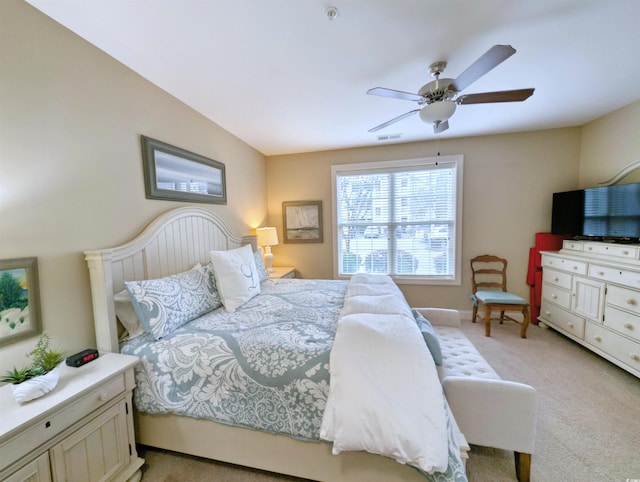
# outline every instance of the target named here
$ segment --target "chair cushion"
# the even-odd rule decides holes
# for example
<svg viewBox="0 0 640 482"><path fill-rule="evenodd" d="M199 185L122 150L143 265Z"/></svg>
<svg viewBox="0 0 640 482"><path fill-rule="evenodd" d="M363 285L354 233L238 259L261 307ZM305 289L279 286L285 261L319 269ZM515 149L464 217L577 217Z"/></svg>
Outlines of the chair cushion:
<svg viewBox="0 0 640 482"><path fill-rule="evenodd" d="M516 295L510 293L497 290L478 290L474 295L477 300L483 303L488 304L510 304L519 305L526 304L526 301L522 298Z"/></svg>

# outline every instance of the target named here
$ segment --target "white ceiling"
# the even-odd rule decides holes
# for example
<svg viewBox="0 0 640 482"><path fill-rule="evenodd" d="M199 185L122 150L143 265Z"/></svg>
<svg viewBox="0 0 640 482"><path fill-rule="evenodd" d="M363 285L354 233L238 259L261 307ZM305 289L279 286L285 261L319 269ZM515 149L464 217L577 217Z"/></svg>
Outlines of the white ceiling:
<svg viewBox="0 0 640 482"><path fill-rule="evenodd" d="M494 44L511 44L518 52L462 92L470 93L535 87L535 93L526 102L459 106L440 139L580 125L640 99L640 1L636 0L28 0L26 1L263 153L273 155L382 144L377 135L403 134L395 143L434 139L433 128L414 115L374 134L367 130L417 107L415 102L365 95L369 88L380 86L414 93L431 79L427 66L440 59L449 62L443 77L454 78ZM340 16L330 21L325 11L331 6L337 7Z"/></svg>

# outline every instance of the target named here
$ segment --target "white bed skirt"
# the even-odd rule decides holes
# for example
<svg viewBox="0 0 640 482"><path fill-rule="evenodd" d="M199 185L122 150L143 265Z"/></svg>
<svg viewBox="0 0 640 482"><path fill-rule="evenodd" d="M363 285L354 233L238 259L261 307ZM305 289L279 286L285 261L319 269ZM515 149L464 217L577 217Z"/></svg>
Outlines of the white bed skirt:
<svg viewBox="0 0 640 482"><path fill-rule="evenodd" d="M136 438L140 444L225 462L308 479L331 482L425 482L425 478L417 470L388 458L364 452L346 452L332 456L330 444L321 442L306 442L283 435L267 433L218 423L206 420L170 415L145 414L136 412ZM469 447L460 433L459 442L463 462L467 461Z"/></svg>

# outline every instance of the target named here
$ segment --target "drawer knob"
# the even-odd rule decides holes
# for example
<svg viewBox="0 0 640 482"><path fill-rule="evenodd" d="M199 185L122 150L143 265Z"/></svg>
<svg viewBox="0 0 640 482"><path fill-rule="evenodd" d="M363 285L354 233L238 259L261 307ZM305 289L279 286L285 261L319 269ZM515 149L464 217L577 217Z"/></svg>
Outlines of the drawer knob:
<svg viewBox="0 0 640 482"><path fill-rule="evenodd" d="M573 266L573 269L576 270L579 268L577 266Z"/></svg>
<svg viewBox="0 0 640 482"><path fill-rule="evenodd" d="M108 400L109 398L107 393L103 391L102 393L101 391L98 397L99 401L103 402Z"/></svg>
<svg viewBox="0 0 640 482"><path fill-rule="evenodd" d="M553 280L557 282L558 280L559 282L559 278L558 277L554 277Z"/></svg>
<svg viewBox="0 0 640 482"><path fill-rule="evenodd" d="M551 316L551 312L547 311L546 310L545 314L548 318L549 317Z"/></svg>
<svg viewBox="0 0 640 482"><path fill-rule="evenodd" d="M604 274L604 272L600 271L597 273L599 276L603 276Z"/></svg>
<svg viewBox="0 0 640 482"><path fill-rule="evenodd" d="M553 293L551 297L554 299L557 299L557 295L554 293L554 295Z"/></svg>
<svg viewBox="0 0 640 482"><path fill-rule="evenodd" d="M596 335L596 336L593 337L594 340L598 342L601 342L602 341L601 337Z"/></svg>
<svg viewBox="0 0 640 482"><path fill-rule="evenodd" d="M625 326L623 327L629 330L633 330L634 326L630 323L626 323L622 326Z"/></svg>
<svg viewBox="0 0 640 482"><path fill-rule="evenodd" d="M574 328L574 324L570 322L569 321L568 325L570 328Z"/></svg>
<svg viewBox="0 0 640 482"><path fill-rule="evenodd" d="M630 353L630 358L635 361L640 361L640 356L636 354L632 353L631 355Z"/></svg>
<svg viewBox="0 0 640 482"><path fill-rule="evenodd" d="M633 306L634 305L636 305L636 300L634 299L628 299L627 298L626 303Z"/></svg>

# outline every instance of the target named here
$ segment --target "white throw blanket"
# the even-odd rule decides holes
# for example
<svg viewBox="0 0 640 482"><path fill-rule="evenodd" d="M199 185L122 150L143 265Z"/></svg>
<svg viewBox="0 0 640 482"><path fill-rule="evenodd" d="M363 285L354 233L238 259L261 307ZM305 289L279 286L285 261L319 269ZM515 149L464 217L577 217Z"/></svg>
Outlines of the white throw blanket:
<svg viewBox="0 0 640 482"><path fill-rule="evenodd" d="M382 275L354 275L349 283L330 359L331 384L320 433L323 439L333 442L333 454L349 450L362 450L390 457L401 463L412 465L427 473L444 472L448 464L448 440L443 396L435 365L404 296L390 277Z"/></svg>

